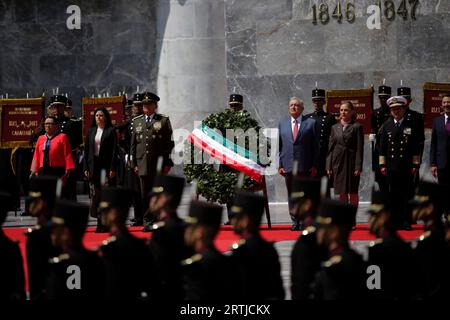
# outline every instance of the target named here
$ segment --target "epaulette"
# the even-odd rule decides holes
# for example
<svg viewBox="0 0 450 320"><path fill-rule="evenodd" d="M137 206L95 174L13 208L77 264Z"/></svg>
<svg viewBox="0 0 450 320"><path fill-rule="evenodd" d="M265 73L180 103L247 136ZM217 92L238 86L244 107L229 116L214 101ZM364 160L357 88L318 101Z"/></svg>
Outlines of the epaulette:
<svg viewBox="0 0 450 320"><path fill-rule="evenodd" d="M201 260L202 259L202 255L200 254L195 254L189 258L181 261L181 264L184 266L190 265Z"/></svg>
<svg viewBox="0 0 450 320"><path fill-rule="evenodd" d="M50 264L57 264L61 262L69 259L70 257L70 255L66 253L64 254L62 254L57 257L50 258L49 261Z"/></svg>
<svg viewBox="0 0 450 320"><path fill-rule="evenodd" d="M115 236L111 236L109 237L105 240L102 241L102 246L106 246L110 244L111 243L115 242L117 239L117 237Z"/></svg>
<svg viewBox="0 0 450 320"><path fill-rule="evenodd" d="M131 121L135 121L133 120L140 118L144 116L144 114L140 114L142 115L139 115L131 119Z"/></svg>
<svg viewBox="0 0 450 320"><path fill-rule="evenodd" d="M371 241L370 240L369 246L372 247L373 247L379 244L383 243L383 239L382 238L378 238L378 239Z"/></svg>
<svg viewBox="0 0 450 320"><path fill-rule="evenodd" d="M328 268L335 265L340 263L342 260L342 256L340 255L335 255L328 260L323 263L323 266L327 268Z"/></svg>
<svg viewBox="0 0 450 320"><path fill-rule="evenodd" d="M150 226L149 229L151 230L155 230L163 228L166 224L164 221L160 221L160 222L155 223Z"/></svg>
<svg viewBox="0 0 450 320"><path fill-rule="evenodd" d="M169 116L164 114L159 113L156 115L158 115L162 117L169 118Z"/></svg>
<svg viewBox="0 0 450 320"><path fill-rule="evenodd" d="M419 241L422 241L429 237L431 235L431 231L427 231L425 232L419 237Z"/></svg>
<svg viewBox="0 0 450 320"><path fill-rule="evenodd" d="M312 226L307 227L305 230L302 231L302 236L307 236L305 235L311 234L315 232L316 232L316 227Z"/></svg>
<svg viewBox="0 0 450 320"><path fill-rule="evenodd" d="M246 243L246 240L244 239L240 239L240 240L234 243L229 247L234 250L235 250L242 246Z"/></svg>
<svg viewBox="0 0 450 320"><path fill-rule="evenodd" d="M25 230L25 235L28 235L34 232L35 231L39 230L43 227L40 225L35 225L37 226L27 228L26 232Z"/></svg>

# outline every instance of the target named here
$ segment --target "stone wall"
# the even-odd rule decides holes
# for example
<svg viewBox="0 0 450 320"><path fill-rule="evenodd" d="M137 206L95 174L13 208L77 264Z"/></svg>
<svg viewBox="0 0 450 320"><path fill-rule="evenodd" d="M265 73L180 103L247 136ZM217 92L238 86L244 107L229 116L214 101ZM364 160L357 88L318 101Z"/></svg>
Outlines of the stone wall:
<svg viewBox="0 0 450 320"><path fill-rule="evenodd" d="M356 16L354 23L338 22L332 17L327 25L312 23L312 5L327 2L332 12L337 0L131 0L77 0L0 0L0 94L8 92L10 97L38 96L45 90L50 96L53 88L59 87L61 93L67 92L73 99L78 115L82 97L106 93L115 94L122 90L132 95L136 88L154 90L161 96L160 112L170 115L174 128L192 129L195 121L203 120L208 114L225 109L228 93L237 92L244 94L245 108L265 127L276 127L280 119L287 115L287 100L292 96L299 96L306 101L306 112L311 112L310 93L316 82L322 88L361 88L379 85L385 78L387 84L397 87L401 81L413 89L413 109L421 110L423 82L450 82L450 0L421 0L416 15L418 20L403 20L399 15L392 22L382 18L381 29L369 30L366 24L368 16L366 9L376 0L355 0ZM283 180L277 176L268 177L270 201L285 201L286 195ZM363 200L367 200L372 180L370 169L370 144L365 145L365 170L362 177L361 194ZM67 30L67 6L77 4L81 9L81 30ZM429 143L427 141L422 172L427 171ZM401 1L393 0L397 8ZM175 171L182 172L179 165Z"/></svg>
<svg viewBox="0 0 450 320"><path fill-rule="evenodd" d="M310 100L311 91L317 80L318 86L327 89L366 88L373 84L376 88L384 80L395 89L401 82L413 89L413 109L422 110L422 83L427 82L450 82L450 26L447 22L450 17L450 1L421 0L416 14L417 20L411 21L410 16L406 22L399 15L391 22L382 17L381 30L371 30L366 26L368 5L375 4L374 0L355 1L356 18L353 24L344 20L340 24L333 18L325 25L312 23L312 5L327 2L332 12L337 1L283 0L225 0L226 22L227 76L229 90L236 90L244 94L246 107L264 126L275 127L280 119L287 115L287 100L294 95L305 100L306 113L312 111ZM360 188L361 200L368 200L373 178L371 172L370 145L367 139L365 146L364 168ZM282 178L272 177L269 181L271 200L280 201L286 198ZM423 174L428 172L428 159L429 141L427 141L422 169ZM395 0L396 7L401 3Z"/></svg>

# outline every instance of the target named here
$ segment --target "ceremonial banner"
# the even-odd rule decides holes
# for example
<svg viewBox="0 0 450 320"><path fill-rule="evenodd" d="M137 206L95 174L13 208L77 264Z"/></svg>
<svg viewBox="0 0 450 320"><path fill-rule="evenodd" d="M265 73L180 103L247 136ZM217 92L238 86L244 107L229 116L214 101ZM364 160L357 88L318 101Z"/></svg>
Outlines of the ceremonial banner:
<svg viewBox="0 0 450 320"><path fill-rule="evenodd" d="M450 83L430 83L428 82L423 84L423 109L425 116L425 128L432 129L432 124L434 119L442 113L441 105L442 97L445 93L450 93Z"/></svg>
<svg viewBox="0 0 450 320"><path fill-rule="evenodd" d="M264 168L253 160L257 157L250 151L242 147L227 139L219 133L203 124L197 128L188 136L188 140L198 148L221 162L243 173L259 183L261 184L264 173Z"/></svg>
<svg viewBox="0 0 450 320"><path fill-rule="evenodd" d="M125 96L112 96L114 97L91 98L86 97L82 99L82 107L83 129L83 138L86 136L88 131L91 126L94 115L95 109L101 107L105 107L110 114L113 125L119 124L123 122L124 118L124 108L126 100Z"/></svg>
<svg viewBox="0 0 450 320"><path fill-rule="evenodd" d="M358 89L330 90L326 90L326 99L327 111L336 115L339 116L339 108L341 103L345 101L351 101L355 107L356 117L357 121L362 124L363 128L364 134L371 134L371 119L373 111L373 101L374 91L373 87L365 89Z"/></svg>
<svg viewBox="0 0 450 320"><path fill-rule="evenodd" d="M44 98L35 98L27 99L0 99L0 148L9 148L30 147L30 138L33 132L39 125L44 115Z"/></svg>

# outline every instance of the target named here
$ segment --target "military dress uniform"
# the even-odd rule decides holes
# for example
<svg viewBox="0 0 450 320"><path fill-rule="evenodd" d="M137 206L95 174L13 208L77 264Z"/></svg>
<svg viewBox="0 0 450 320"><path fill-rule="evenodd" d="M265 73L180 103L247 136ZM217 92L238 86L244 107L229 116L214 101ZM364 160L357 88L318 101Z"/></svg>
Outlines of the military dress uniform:
<svg viewBox="0 0 450 320"><path fill-rule="evenodd" d="M57 178L50 176L37 176L32 179L30 183L29 202L35 201L41 198L46 204L46 212L40 212L38 217L38 222L35 226L28 228L25 234L27 238L26 245L26 251L28 270L28 276L30 299L35 300L45 299L45 284L50 270L49 259L58 255L58 250L52 245L51 238L51 231L48 225L48 220L51 216L56 195Z"/></svg>
<svg viewBox="0 0 450 320"><path fill-rule="evenodd" d="M364 299L367 295L366 286L366 265L361 256L350 248L347 243L338 246L328 252L328 259L322 263L313 286L313 293L314 299L321 300L335 300L339 299L354 300ZM357 211L356 207L350 204L334 200L324 200L319 207L318 216L316 220L319 229L323 226L335 225L339 228L345 228L347 231L351 229Z"/></svg>
<svg viewBox="0 0 450 320"><path fill-rule="evenodd" d="M418 284L418 297L422 299L439 299L447 302L450 297L450 293L448 285L450 284L450 254L448 244L445 239L445 229L440 218L443 210L448 207L449 186L423 181L419 184L415 197L409 202L415 207L426 206L432 202L434 209L432 215L426 223L426 230L417 240L417 245L414 249L414 257L417 264L417 271L416 276Z"/></svg>
<svg viewBox="0 0 450 320"><path fill-rule="evenodd" d="M190 250L184 245L184 236L186 224L183 220L179 218L176 210L173 212L165 212L165 217L158 217L158 221L149 226L145 226L148 230L153 232L149 247L155 264L156 274L161 281L161 289L158 293L158 297L163 300L168 299L179 301L183 299L185 295L183 285L183 277L181 261L192 255ZM171 207L176 208L179 204L181 200L185 182L184 178L168 174L168 175L158 174L152 192L152 196L158 196L163 193L171 197Z"/></svg>
<svg viewBox="0 0 450 320"><path fill-rule="evenodd" d="M69 229L73 237L72 238L78 237L80 242L74 241L69 245L69 249L54 257L49 260L50 266L49 276L46 283L46 298L50 300L81 300L96 301L104 299L105 295L105 270L103 262L96 252L88 250L81 244L81 238L86 229L89 212L89 206L84 205L68 200L59 200L56 205L54 215L52 218L53 228L58 228L65 227ZM76 284L75 281L71 282L68 277L75 276L78 269L79 273L80 289L69 288L68 283ZM68 271L70 266L78 266L76 271L72 269L73 275Z"/></svg>
<svg viewBox="0 0 450 320"><path fill-rule="evenodd" d="M386 177L383 176L380 171L379 162L380 135L380 130L384 122L388 120L391 115L390 111L388 106L380 106L379 108L375 109L372 115L371 121L372 133L374 136L372 143L372 169L375 175L375 180L378 184L379 187L382 192L387 192L387 186ZM378 96L387 98L391 96L391 87L383 85L378 87Z"/></svg>
<svg viewBox="0 0 450 320"><path fill-rule="evenodd" d="M390 221L385 223L385 227L377 233L377 239L370 242L368 250L368 265L375 265L380 267L381 273L381 288L369 291L370 298L382 300L408 300L415 297L416 290L415 286L416 270L411 246L400 238L396 232L391 228ZM372 200L367 213L375 217L389 210L386 194L384 192L372 190Z"/></svg>
<svg viewBox="0 0 450 320"><path fill-rule="evenodd" d="M237 269L240 276L239 282L241 286L240 298L247 300L283 300L285 296L281 275L281 269L278 254L272 243L265 241L258 232L249 234L247 230L248 236L244 237L240 240L232 245L232 252L231 256L232 262ZM250 220L250 224L255 223L260 223L262 215L264 211L265 198L260 195L249 192L240 192L235 195L232 208L235 220L239 220L246 215Z"/></svg>
<svg viewBox="0 0 450 320"><path fill-rule="evenodd" d="M139 171L138 174L140 178L144 212L147 210L149 203L148 195L153 184L156 173L157 162L159 157L163 157L163 166L174 166L170 156L174 145L172 138L172 129L169 117L157 113L150 116L142 115L133 119L133 125L130 151L133 168L137 166ZM144 100L159 101L159 97L154 95L144 97Z"/></svg>
<svg viewBox="0 0 450 320"><path fill-rule="evenodd" d="M198 252L189 258L182 261L184 280L184 286L186 294L185 300L225 301L236 295L236 290L237 286L236 279L232 276L228 276L237 274L237 270L232 263L230 258L224 255L217 250L214 245L210 245L201 252ZM222 217L222 207L214 204L197 201L192 201L186 221L189 224L196 226L205 226L217 230L219 229Z"/></svg>
<svg viewBox="0 0 450 320"><path fill-rule="evenodd" d="M425 137L424 128L424 114L418 112L409 108L409 105L406 110L405 117L416 129L418 137L419 146L420 150L420 155L422 156L424 148ZM397 90L397 95L406 98L409 102L411 99L411 89L407 87L399 87ZM417 181L418 184L418 178Z"/></svg>
<svg viewBox="0 0 450 320"><path fill-rule="evenodd" d="M405 225L409 225L411 219L407 214L407 203L414 193L414 177L411 171L414 168L419 169L421 156L419 143L420 139L420 134L412 121L406 118L406 112L401 123L396 122L392 117L385 122L380 131L380 149L379 164L380 168L387 168L387 179L389 199L392 211L394 215L394 224L398 227ZM399 106L405 106L405 99L401 97L391 97L388 103L390 107Z"/></svg>
<svg viewBox="0 0 450 320"><path fill-rule="evenodd" d="M316 110L309 114L305 115L305 117L313 118L316 122L317 126L317 132L320 132L319 138L320 152L319 159L318 176L320 177L326 175L325 167L329 144L329 140L331 132L331 127L336 124L336 120L334 116L330 113L326 112L322 110ZM312 92L312 98L315 99L321 98L325 99L325 90L321 89L313 89Z"/></svg>
<svg viewBox="0 0 450 320"><path fill-rule="evenodd" d="M304 300L312 298L312 286L314 282L316 273L320 270L321 262L327 259L327 251L317 243L317 228L313 224L317 211L317 207L320 201L321 193L321 183L320 179L305 177L294 177L290 196L290 200L293 205L295 211L299 209L294 204L302 205L304 201L310 200L313 204L310 212L304 213L301 218L305 227L300 236L295 243L291 253L291 288L292 300Z"/></svg>

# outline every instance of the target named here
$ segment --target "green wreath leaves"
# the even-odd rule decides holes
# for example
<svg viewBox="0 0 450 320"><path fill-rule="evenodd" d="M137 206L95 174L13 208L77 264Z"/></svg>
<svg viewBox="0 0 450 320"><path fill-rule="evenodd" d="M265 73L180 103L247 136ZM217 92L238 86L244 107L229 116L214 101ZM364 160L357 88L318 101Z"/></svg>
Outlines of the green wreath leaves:
<svg viewBox="0 0 450 320"><path fill-rule="evenodd" d="M209 156L205 155L187 141L185 145L185 154L190 155L191 163L184 166L184 172L188 182L192 182L194 179L197 180L197 193L209 201L224 204L230 202L234 196L235 192L235 188L240 172L226 165L214 165ZM225 137L226 129L241 129L245 132L249 129L254 128L258 133L260 128L256 120L252 119L249 113L245 111L235 112L230 109L210 115L202 122L211 128L220 130ZM242 190L255 190L260 186L253 180L245 175ZM194 164L194 157L202 159L201 164ZM267 149L270 155L270 145Z"/></svg>

